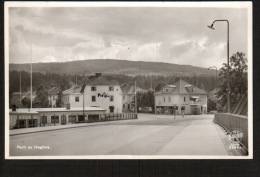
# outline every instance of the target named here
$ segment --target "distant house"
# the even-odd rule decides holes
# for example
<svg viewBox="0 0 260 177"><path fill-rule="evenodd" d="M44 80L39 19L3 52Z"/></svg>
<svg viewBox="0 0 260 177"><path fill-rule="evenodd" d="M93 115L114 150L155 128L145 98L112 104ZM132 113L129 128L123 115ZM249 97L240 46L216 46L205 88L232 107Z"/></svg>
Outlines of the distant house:
<svg viewBox="0 0 260 177"><path fill-rule="evenodd" d="M66 107L66 105L70 105L70 107L83 107L83 93L80 92L82 88L82 87L80 84L79 86L73 85L71 88L66 90L62 92L62 99L63 107Z"/></svg>
<svg viewBox="0 0 260 177"><path fill-rule="evenodd" d="M134 112L135 110L135 104L134 100L135 96L135 86L132 84L124 84L120 86L123 94L123 112ZM145 92L147 91L141 88L137 87L136 86L136 90L137 94L139 92Z"/></svg>
<svg viewBox="0 0 260 177"><path fill-rule="evenodd" d="M63 98L64 105L68 105L69 104L71 108L76 107L81 107L85 106L94 107L98 107L102 108L106 110L106 113L122 113L122 92L118 82L117 81L113 81L106 78L99 73L98 73L94 76L96 77L92 77L89 81L84 84L80 86L75 86L70 89L63 91Z"/></svg>
<svg viewBox="0 0 260 177"><path fill-rule="evenodd" d="M154 94L155 98L155 113L160 114L174 114L174 110L176 107L177 114L181 114L181 110L183 110L185 114L197 114L206 113L207 111L207 93L206 91L184 81L180 79L181 80L177 81L174 85L168 85L164 87L163 88L163 89L159 91Z"/></svg>
<svg viewBox="0 0 260 177"><path fill-rule="evenodd" d="M23 103L28 102L32 101L31 100L31 92L29 91L25 92L16 92L12 93L11 100L11 105L15 105L20 108L23 108L28 106ZM32 95L32 100L34 100L36 96L36 92L33 92Z"/></svg>
<svg viewBox="0 0 260 177"><path fill-rule="evenodd" d="M49 90L48 91L49 106L50 107L55 108L56 106L56 100L57 102L59 92L61 91L59 87L54 87Z"/></svg>

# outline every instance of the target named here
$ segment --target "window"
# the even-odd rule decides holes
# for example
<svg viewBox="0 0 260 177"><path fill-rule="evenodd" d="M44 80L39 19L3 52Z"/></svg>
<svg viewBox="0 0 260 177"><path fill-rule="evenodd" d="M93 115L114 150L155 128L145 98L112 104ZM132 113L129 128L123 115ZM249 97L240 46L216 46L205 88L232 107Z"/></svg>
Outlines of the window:
<svg viewBox="0 0 260 177"><path fill-rule="evenodd" d="M79 102L79 96L76 96L75 98L75 102Z"/></svg>
<svg viewBox="0 0 260 177"><path fill-rule="evenodd" d="M123 100L125 100L125 96L123 96Z"/></svg>
<svg viewBox="0 0 260 177"><path fill-rule="evenodd" d="M165 96L164 98L164 103L165 101Z"/></svg>
<svg viewBox="0 0 260 177"><path fill-rule="evenodd" d="M68 121L73 123L76 122L76 115L69 115L69 120Z"/></svg>
<svg viewBox="0 0 260 177"><path fill-rule="evenodd" d="M91 91L96 91L96 87L94 86L92 86L91 89Z"/></svg>
<svg viewBox="0 0 260 177"><path fill-rule="evenodd" d="M114 87L110 86L112 87L109 87L109 91L114 91Z"/></svg>
<svg viewBox="0 0 260 177"><path fill-rule="evenodd" d="M55 100L55 96L53 96L53 100Z"/></svg>
<svg viewBox="0 0 260 177"><path fill-rule="evenodd" d="M184 96L184 101L185 103L186 99Z"/></svg>
<svg viewBox="0 0 260 177"><path fill-rule="evenodd" d="M110 113L114 113L114 106L109 106Z"/></svg>
<svg viewBox="0 0 260 177"><path fill-rule="evenodd" d="M95 102L96 100L96 96L92 96L92 102Z"/></svg>
<svg viewBox="0 0 260 177"><path fill-rule="evenodd" d="M169 99L169 102L171 102L171 97L167 98Z"/></svg>
<svg viewBox="0 0 260 177"><path fill-rule="evenodd" d="M40 123L47 124L47 116L43 116L41 117L42 119L41 120L42 122Z"/></svg>
<svg viewBox="0 0 260 177"><path fill-rule="evenodd" d="M115 101L114 100L114 96L111 96L109 97L111 102Z"/></svg>
<svg viewBox="0 0 260 177"><path fill-rule="evenodd" d="M166 92L168 92L168 89L166 89Z"/></svg>
<svg viewBox="0 0 260 177"><path fill-rule="evenodd" d="M51 123L59 123L59 116L51 116Z"/></svg>

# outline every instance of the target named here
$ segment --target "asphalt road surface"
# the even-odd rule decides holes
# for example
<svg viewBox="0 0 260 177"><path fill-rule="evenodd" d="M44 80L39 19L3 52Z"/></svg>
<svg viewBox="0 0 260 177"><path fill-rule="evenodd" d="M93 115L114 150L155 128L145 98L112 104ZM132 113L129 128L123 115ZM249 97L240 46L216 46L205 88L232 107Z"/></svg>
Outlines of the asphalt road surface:
<svg viewBox="0 0 260 177"><path fill-rule="evenodd" d="M186 116L183 119L180 115L175 119L170 115L157 115L139 114L139 119L114 121L107 123L102 123L94 126L80 127L76 128L59 130L10 136L10 156L68 156L91 155L214 155L220 156L237 155L242 155L234 151L228 149L228 145L227 137L222 129L218 125L213 123L213 115L202 115Z"/></svg>

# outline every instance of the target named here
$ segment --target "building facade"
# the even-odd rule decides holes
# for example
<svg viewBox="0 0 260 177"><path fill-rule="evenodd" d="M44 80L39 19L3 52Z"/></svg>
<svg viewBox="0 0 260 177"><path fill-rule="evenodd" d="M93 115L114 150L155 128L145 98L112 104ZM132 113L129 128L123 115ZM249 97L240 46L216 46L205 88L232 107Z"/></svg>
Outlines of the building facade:
<svg viewBox="0 0 260 177"><path fill-rule="evenodd" d="M82 107L79 108L40 108L24 109L10 110L9 117L9 123L10 129L19 128L27 128L32 127L47 126L60 125L78 123L82 123L87 122L93 120L100 120L102 114L103 115L104 114L106 110L101 108L87 107L84 108L84 113Z"/></svg>
<svg viewBox="0 0 260 177"><path fill-rule="evenodd" d="M54 87L49 90L48 91L49 106L49 107L54 108L56 107L56 102L58 98L58 95L60 91L60 88L56 87Z"/></svg>
<svg viewBox="0 0 260 177"><path fill-rule="evenodd" d="M90 79L88 82L81 86L77 86L67 90L63 91L63 103L65 107L68 103L69 104L71 108L76 107L84 107L82 106L96 107L101 108L106 110L106 113L122 113L122 92L119 83L116 81L109 80L103 76L99 74L94 78Z"/></svg>
<svg viewBox="0 0 260 177"><path fill-rule="evenodd" d="M123 95L123 112L134 112L135 110L135 86L132 84L123 84L122 86L121 84L121 88ZM147 91L138 87L136 87L136 91L137 93L140 92L145 92Z"/></svg>
<svg viewBox="0 0 260 177"><path fill-rule="evenodd" d="M186 114L198 114L207 113L207 92L204 90L198 88L193 85L186 82L180 79L181 80L177 81L174 85L168 85L164 87L163 88L163 89L159 91L154 94L155 98L155 113L158 114L174 114L175 112L180 115L183 111L185 115Z"/></svg>

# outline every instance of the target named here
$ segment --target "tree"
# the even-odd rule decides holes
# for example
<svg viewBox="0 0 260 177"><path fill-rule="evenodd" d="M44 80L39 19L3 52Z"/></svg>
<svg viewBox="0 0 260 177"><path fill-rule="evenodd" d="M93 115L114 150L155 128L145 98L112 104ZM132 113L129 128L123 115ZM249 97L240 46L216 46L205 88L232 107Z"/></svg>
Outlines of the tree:
<svg viewBox="0 0 260 177"><path fill-rule="evenodd" d="M62 98L62 92L61 90L58 94L58 99L56 101L56 107L62 107L63 103Z"/></svg>
<svg viewBox="0 0 260 177"><path fill-rule="evenodd" d="M137 106L140 107L152 107L150 108L154 109L154 94L153 96L154 92L150 90L147 92L138 92L137 95Z"/></svg>
<svg viewBox="0 0 260 177"><path fill-rule="evenodd" d="M42 86L39 86L36 92L36 96L34 100L33 101L33 107L36 108L44 108L49 107L48 93L47 92L44 87L45 86L40 85Z"/></svg>
<svg viewBox="0 0 260 177"><path fill-rule="evenodd" d="M230 58L229 75L230 73L230 107L232 108L239 98L241 96L246 93L247 93L248 86L247 69L248 69L247 64L247 58L246 58L244 53L240 52L236 52L238 53L232 55ZM227 110L227 95L228 91L227 86L227 68L228 68L226 63L224 63L222 68L220 70L219 76L223 79L223 83L220 85L220 89L217 95L221 99L219 100L222 106L223 106L223 110Z"/></svg>

